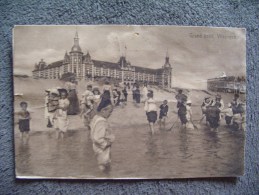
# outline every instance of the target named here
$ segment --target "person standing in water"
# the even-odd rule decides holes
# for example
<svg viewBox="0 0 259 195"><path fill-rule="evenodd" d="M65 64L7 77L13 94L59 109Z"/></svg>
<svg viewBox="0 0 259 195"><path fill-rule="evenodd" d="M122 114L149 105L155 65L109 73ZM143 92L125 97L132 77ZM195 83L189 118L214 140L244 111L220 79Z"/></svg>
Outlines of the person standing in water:
<svg viewBox="0 0 259 195"><path fill-rule="evenodd" d="M163 122L164 130L165 128L166 121L168 110L168 104L167 106L168 101L166 99L165 101L164 99L163 104L160 105L160 109L159 122L160 130Z"/></svg>
<svg viewBox="0 0 259 195"><path fill-rule="evenodd" d="M143 97L142 101L144 102L148 99L147 95L148 93L148 89L147 84L145 81L142 91Z"/></svg>
<svg viewBox="0 0 259 195"><path fill-rule="evenodd" d="M135 92L137 88L137 84L135 82L132 87L132 97L134 104L136 101L136 96Z"/></svg>
<svg viewBox="0 0 259 195"><path fill-rule="evenodd" d="M93 149L96 156L99 169L103 172L107 172L110 170L111 164L111 148L112 144L114 141L115 137L112 133L107 120L111 115L113 110L113 107L110 99L102 99L97 109L97 113L96 114L91 121L90 125L91 129L91 137L93 144Z"/></svg>
<svg viewBox="0 0 259 195"><path fill-rule="evenodd" d="M101 94L98 88L96 87L94 87L92 91L93 93L94 98L94 102L98 102L101 97Z"/></svg>
<svg viewBox="0 0 259 195"><path fill-rule="evenodd" d="M154 129L154 125L157 119L157 106L154 99L153 98L154 94L153 96L153 91L150 90L147 95L148 98L145 103L144 109L146 112L147 119L149 124L150 129L152 136L155 132Z"/></svg>
<svg viewBox="0 0 259 195"><path fill-rule="evenodd" d="M27 102L22 102L20 103L21 111L18 112L18 120L19 120L18 122L21 138L23 142L24 137L27 143L29 138L30 125L30 121L31 119L30 114L27 110L28 104Z"/></svg>
<svg viewBox="0 0 259 195"><path fill-rule="evenodd" d="M206 116L206 117L208 121L210 126L210 130L213 131L217 131L219 126L220 114L221 110L219 109L221 106L219 101L213 105L207 107Z"/></svg>
<svg viewBox="0 0 259 195"><path fill-rule="evenodd" d="M127 100L128 92L127 91L127 87L125 86L122 91L122 92L124 96L124 101L126 104Z"/></svg>
<svg viewBox="0 0 259 195"><path fill-rule="evenodd" d="M54 125L54 118L53 120L56 110L58 109L60 96L59 95L59 91L55 88L49 90L49 95L47 100L46 98L46 107L47 105L46 112L45 112L47 119L48 117L48 122L47 126L48 128L52 128Z"/></svg>
<svg viewBox="0 0 259 195"><path fill-rule="evenodd" d="M135 97L136 105L138 108L141 101L141 96L138 84L136 87L135 93Z"/></svg>
<svg viewBox="0 0 259 195"><path fill-rule="evenodd" d="M81 112L80 113L80 117L84 119L83 120L84 126L89 127L90 122L89 115L89 114L93 108L93 102L92 102L95 98L93 92L92 93L93 88L92 85L89 84L85 87L87 88L82 95L80 103Z"/></svg>
<svg viewBox="0 0 259 195"><path fill-rule="evenodd" d="M65 83L65 89L66 89L68 93L68 97L67 97L70 103L68 109L67 114L70 115L75 115L79 113L79 102L77 94L77 87L76 82L74 78L71 78L70 81Z"/></svg>
<svg viewBox="0 0 259 195"><path fill-rule="evenodd" d="M58 109L56 110L54 118L54 122L56 131L56 137L58 140L60 135L62 140L64 137L64 135L68 128L69 123L67 115L68 108L70 103L67 97L68 95L66 89L60 89L60 96Z"/></svg>
<svg viewBox="0 0 259 195"><path fill-rule="evenodd" d="M208 121L206 117L207 107L212 105L212 101L210 97L205 97L203 102L201 106L202 114L202 119L201 117L200 124L202 122L205 117L206 120L206 124L208 124Z"/></svg>
<svg viewBox="0 0 259 195"><path fill-rule="evenodd" d="M239 94L235 94L234 97L233 101L231 102L233 114L233 127L235 130L242 129L242 125L240 125L244 122L245 118L244 115L245 117L245 108L244 110L245 104L240 101L239 98Z"/></svg>
<svg viewBox="0 0 259 195"><path fill-rule="evenodd" d="M44 111L44 117L47 121L47 128L51 128L53 126L50 119L49 114L48 107L48 103L50 95L50 91L51 91L50 89L46 89L45 92L45 99L44 99L45 101L44 108L45 106Z"/></svg>
<svg viewBox="0 0 259 195"><path fill-rule="evenodd" d="M192 120L192 107L191 109L192 103L190 99L188 99L185 106L186 108L186 117L187 121L186 126L187 129L192 129L193 131L194 127Z"/></svg>
<svg viewBox="0 0 259 195"><path fill-rule="evenodd" d="M183 91L184 90L180 89L179 88L178 93L175 97L177 101L177 108L179 109L182 105L184 103L187 101L187 97L184 93L183 95Z"/></svg>
<svg viewBox="0 0 259 195"><path fill-rule="evenodd" d="M105 81L104 85L103 86L102 94L106 93L104 94L106 94L105 97L111 100L112 105L114 105L114 103L113 90L112 86L109 81Z"/></svg>
<svg viewBox="0 0 259 195"><path fill-rule="evenodd" d="M178 113L178 118L180 119L182 126L182 127L186 128L186 125L188 121L187 118L187 111L186 102L188 102L184 100L182 101L180 102L182 103L178 103L177 108L178 106L178 111L177 115Z"/></svg>
<svg viewBox="0 0 259 195"><path fill-rule="evenodd" d="M228 108L227 108L223 110L222 109L222 113L226 114L225 115L225 120L227 127L230 127L232 120L233 116L233 112L231 103L228 103Z"/></svg>

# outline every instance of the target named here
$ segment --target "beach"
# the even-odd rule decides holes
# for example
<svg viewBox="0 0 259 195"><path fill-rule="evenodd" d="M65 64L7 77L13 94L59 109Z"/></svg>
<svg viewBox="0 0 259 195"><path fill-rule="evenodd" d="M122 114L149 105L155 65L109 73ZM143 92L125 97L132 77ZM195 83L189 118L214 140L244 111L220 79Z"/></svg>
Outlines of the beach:
<svg viewBox="0 0 259 195"><path fill-rule="evenodd" d="M110 172L105 174L100 172L97 165L89 135L89 130L84 126L81 118L77 115L69 116L69 129L65 136L64 140L56 140L55 135L55 130L46 127L47 122L44 118L44 91L45 89L64 85L59 80L33 80L30 78L14 78L15 88L14 93L19 95L15 96L14 110L15 114L19 109L19 103L22 101L28 101L28 109L31 114L31 125L30 138L28 143L23 143L20 139L16 122L14 128L16 169L16 173L19 178L29 177L46 178L136 178L180 178L220 176L233 176L243 174L244 142L245 138L243 131L233 131L226 128L224 119L221 120L221 124L217 132L210 131L204 122L198 125L198 129L190 130L182 129L179 121L177 118L177 113L175 97L177 90L171 90L171 93L153 87L154 95L158 107L164 99L168 99L169 111L165 129L159 129L158 123L155 126L155 136L150 134L143 103L136 107L133 101L130 92L129 93L127 105L116 107L109 119L110 126L116 138L112 146L112 168ZM204 98L209 95L216 95L203 90L187 90L192 101L193 119L195 121L199 120L202 116L200 106ZM233 99L233 94L229 93L221 93L222 97L225 102L225 106ZM87 82L83 81L78 84L78 96L80 96L84 90ZM174 128L170 131L166 131L171 127L174 122L175 124ZM34 82L33 88L30 88L30 82Z"/></svg>

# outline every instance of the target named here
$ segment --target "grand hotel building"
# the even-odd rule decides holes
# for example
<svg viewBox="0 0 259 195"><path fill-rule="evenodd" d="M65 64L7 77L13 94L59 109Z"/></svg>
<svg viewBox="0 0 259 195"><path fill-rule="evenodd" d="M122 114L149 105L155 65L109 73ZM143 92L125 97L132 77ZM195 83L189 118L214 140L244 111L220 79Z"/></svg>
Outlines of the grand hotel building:
<svg viewBox="0 0 259 195"><path fill-rule="evenodd" d="M170 88L172 80L172 67L170 63L168 54L166 54L165 61L164 65L161 68L157 69L146 68L132 65L129 61L127 61L125 56L121 56L117 62L113 62L101 61L92 59L88 51L86 55L83 53L79 45L79 40L77 32L74 39L74 44L69 54L66 52L63 60L57 61L50 64L46 64L43 59L38 63L36 63L33 72L33 78L38 79L59 79L65 73L71 72L75 74L78 80L85 79L95 79L105 77L108 79L131 83L134 82L142 83L146 82L150 84L158 85L164 88Z"/></svg>

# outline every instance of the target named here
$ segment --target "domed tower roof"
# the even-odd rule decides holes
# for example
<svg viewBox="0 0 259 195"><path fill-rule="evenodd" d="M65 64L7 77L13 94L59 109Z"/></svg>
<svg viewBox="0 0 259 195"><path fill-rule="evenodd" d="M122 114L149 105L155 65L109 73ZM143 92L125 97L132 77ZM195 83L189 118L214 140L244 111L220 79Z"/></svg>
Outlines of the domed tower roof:
<svg viewBox="0 0 259 195"><path fill-rule="evenodd" d="M72 48L71 47L71 52L78 52L82 53L81 47L79 45L79 41L78 34L77 31L74 39L74 44Z"/></svg>
<svg viewBox="0 0 259 195"><path fill-rule="evenodd" d="M87 51L87 54L83 56L84 63L85 62L90 62L91 61L91 57L89 53L89 51Z"/></svg>
<svg viewBox="0 0 259 195"><path fill-rule="evenodd" d="M91 58L91 57L89 53L89 51L87 51L86 58L92 59Z"/></svg>
<svg viewBox="0 0 259 195"><path fill-rule="evenodd" d="M39 70L39 65L36 63L35 62L34 70Z"/></svg>
<svg viewBox="0 0 259 195"><path fill-rule="evenodd" d="M169 55L167 50L166 55L165 61L164 68L171 68L171 65L169 61Z"/></svg>
<svg viewBox="0 0 259 195"><path fill-rule="evenodd" d="M118 63L119 63L121 67L122 67L126 66L127 60L126 62L126 57L125 56L121 56Z"/></svg>
<svg viewBox="0 0 259 195"><path fill-rule="evenodd" d="M40 70L44 69L47 65L45 61L42 59L41 60L38 65L38 66Z"/></svg>
<svg viewBox="0 0 259 195"><path fill-rule="evenodd" d="M64 61L69 60L70 56L68 55L67 50L64 56L64 60L66 60Z"/></svg>

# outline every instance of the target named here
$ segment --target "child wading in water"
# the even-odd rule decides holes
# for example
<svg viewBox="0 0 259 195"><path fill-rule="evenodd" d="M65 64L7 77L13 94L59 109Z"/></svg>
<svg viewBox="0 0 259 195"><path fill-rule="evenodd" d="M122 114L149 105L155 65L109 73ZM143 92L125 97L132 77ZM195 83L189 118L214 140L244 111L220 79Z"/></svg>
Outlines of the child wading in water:
<svg viewBox="0 0 259 195"><path fill-rule="evenodd" d="M52 128L53 126L54 120L53 120L55 113L58 108L59 102L60 96L59 98L59 93L57 89L50 89L49 91L49 95L46 100L45 98L47 108L46 109L45 114L47 115L45 115L48 120L47 128L48 126L48 128Z"/></svg>
<svg viewBox="0 0 259 195"><path fill-rule="evenodd" d="M163 104L160 105L160 109L159 122L160 130L163 122L163 126L165 130L165 128L166 120L168 111L168 107L167 103L168 103L166 99L165 101L164 99Z"/></svg>
<svg viewBox="0 0 259 195"><path fill-rule="evenodd" d="M188 101L183 101L180 105L179 103L178 116L179 117L183 128L188 129L194 129L192 121L192 117L191 100L186 100Z"/></svg>
<svg viewBox="0 0 259 195"><path fill-rule="evenodd" d="M179 101L177 106L178 108L178 117L180 120L183 127L185 128L188 121L186 116L187 112L186 105L186 101L182 101L180 104Z"/></svg>
<svg viewBox="0 0 259 195"><path fill-rule="evenodd" d="M155 102L153 98L153 91L150 90L147 95L148 98L145 103L144 110L146 111L147 119L149 123L150 130L152 135L154 134L154 125L157 119L157 107Z"/></svg>
<svg viewBox="0 0 259 195"><path fill-rule="evenodd" d="M85 126L89 129L90 128L89 126L90 122L89 113L92 111L93 107L93 101L95 98L95 97L92 91L93 89L92 85L87 85L87 89L86 90L82 95L81 101L80 104L81 110L80 117L83 117L83 122Z"/></svg>
<svg viewBox="0 0 259 195"><path fill-rule="evenodd" d="M64 133L67 131L69 122L68 120L67 113L69 105L69 101L67 98L68 94L66 90L67 89L60 89L60 97L58 109L56 110L54 118L54 122L56 130L56 138L58 139L60 134L62 139L64 138Z"/></svg>
<svg viewBox="0 0 259 195"><path fill-rule="evenodd" d="M208 121L210 126L210 130L213 131L217 131L219 126L220 114L220 110L218 106L216 105L212 105L214 106L208 106L207 109L206 113L206 117Z"/></svg>
<svg viewBox="0 0 259 195"><path fill-rule="evenodd" d="M206 124L208 124L208 119L207 121L206 115L207 107L212 105L213 102L210 97L205 97L205 98L201 106L202 113L202 117L200 121L200 124L202 122L205 117L206 120Z"/></svg>
<svg viewBox="0 0 259 195"><path fill-rule="evenodd" d="M233 112L231 102L230 104L229 102L228 107L229 108L222 110L222 113L226 114L225 115L225 119L227 127L230 127L232 120L233 116Z"/></svg>
<svg viewBox="0 0 259 195"><path fill-rule="evenodd" d="M28 106L27 102L22 102L20 103L21 111L18 112L18 117L19 121L18 121L20 133L21 135L21 136L22 141L25 137L27 143L29 138L30 124L30 114L27 110L27 106Z"/></svg>
<svg viewBox="0 0 259 195"><path fill-rule="evenodd" d="M194 127L192 120L192 111L191 106L192 104L191 100L187 100L186 105L186 117L187 121L186 126L187 129L192 129L193 131Z"/></svg>
<svg viewBox="0 0 259 195"><path fill-rule="evenodd" d="M111 146L115 138L113 134L112 133L107 120L110 116L113 110L113 107L110 99L107 99L103 98L100 103L97 109L97 113L96 114L91 121L90 125L91 129L91 137L93 144L93 149L95 153L97 160L99 169L104 172L106 172L110 170L111 158Z"/></svg>

